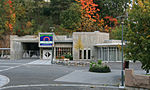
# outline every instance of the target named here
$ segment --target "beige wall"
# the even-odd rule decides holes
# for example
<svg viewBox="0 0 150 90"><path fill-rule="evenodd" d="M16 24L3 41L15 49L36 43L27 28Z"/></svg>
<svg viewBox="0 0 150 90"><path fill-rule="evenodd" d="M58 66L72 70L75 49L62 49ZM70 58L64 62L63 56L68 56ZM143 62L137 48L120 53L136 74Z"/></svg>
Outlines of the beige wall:
<svg viewBox="0 0 150 90"><path fill-rule="evenodd" d="M91 50L92 54L91 52L91 56L94 56L94 59L97 59L97 49L95 48L94 47L95 44L103 43L105 39L106 40L109 40L109 33L99 32L74 32L73 35L73 59L75 60L79 60L79 51L78 50L74 48L76 43L77 43L77 42L79 38L80 37L81 37L82 45L83 43L84 50ZM83 52L82 54L82 59L83 57ZM89 59L85 59L83 60L87 60ZM89 54L85 55L88 56L88 55ZM86 53L88 53L87 51Z"/></svg>

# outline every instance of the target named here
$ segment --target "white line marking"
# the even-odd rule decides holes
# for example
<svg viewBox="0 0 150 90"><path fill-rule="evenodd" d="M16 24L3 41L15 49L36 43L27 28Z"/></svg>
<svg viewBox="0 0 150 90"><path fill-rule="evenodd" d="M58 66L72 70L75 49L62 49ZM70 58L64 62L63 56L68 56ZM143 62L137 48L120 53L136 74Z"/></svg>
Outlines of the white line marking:
<svg viewBox="0 0 150 90"><path fill-rule="evenodd" d="M28 65L28 63L24 63L26 64L23 64L12 67L6 69L0 70L0 72L6 71L12 69L17 68L23 66ZM30 62L29 61L29 63L30 63Z"/></svg>
<svg viewBox="0 0 150 90"><path fill-rule="evenodd" d="M1 67L12 67L10 66L0 66Z"/></svg>
<svg viewBox="0 0 150 90"><path fill-rule="evenodd" d="M76 87L92 87L105 88L116 88L116 89L120 87L111 86L107 86L97 85L92 85L78 84L35 84L33 85L21 85L11 86L1 87L0 90L14 88L19 88L23 87L21 88L32 87L40 87L51 86L56 87L57 86L62 87L60 86L71 87L69 86Z"/></svg>
<svg viewBox="0 0 150 90"><path fill-rule="evenodd" d="M3 64L23 64L21 63L0 63L0 65Z"/></svg>

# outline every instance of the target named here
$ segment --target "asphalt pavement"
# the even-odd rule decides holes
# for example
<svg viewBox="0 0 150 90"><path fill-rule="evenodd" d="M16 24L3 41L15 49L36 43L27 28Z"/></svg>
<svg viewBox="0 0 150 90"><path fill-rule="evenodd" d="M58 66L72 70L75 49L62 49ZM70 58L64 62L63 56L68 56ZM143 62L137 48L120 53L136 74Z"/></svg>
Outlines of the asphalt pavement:
<svg viewBox="0 0 150 90"><path fill-rule="evenodd" d="M3 85L0 86L0 90L119 90L118 86L120 82L120 69L115 66L112 65L114 64L109 63L112 69L112 72L103 74L101 73L96 73L88 72L89 67L85 67L67 66L52 64L47 61L45 62L44 60L43 62L35 59L36 60L31 60L27 59L29 60L0 60L0 74L3 78ZM145 72L141 70L139 70L141 69L136 69L136 73L142 74ZM4 77L6 82L4 83ZM44 64L39 64L39 62L42 63ZM2 78L1 80L0 78L0 84L1 82ZM116 63L113 65L117 65Z"/></svg>

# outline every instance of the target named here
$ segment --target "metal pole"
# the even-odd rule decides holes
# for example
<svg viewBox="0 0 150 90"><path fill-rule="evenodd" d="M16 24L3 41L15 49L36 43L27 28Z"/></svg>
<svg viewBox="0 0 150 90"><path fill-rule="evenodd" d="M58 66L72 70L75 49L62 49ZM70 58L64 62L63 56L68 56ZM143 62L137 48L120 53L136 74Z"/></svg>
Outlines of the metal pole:
<svg viewBox="0 0 150 90"><path fill-rule="evenodd" d="M53 64L54 63L53 58L54 60L54 47L52 47L52 59L51 63Z"/></svg>
<svg viewBox="0 0 150 90"><path fill-rule="evenodd" d="M121 82L122 80L121 85L122 86L124 86L124 77L123 64L123 21L122 24L122 64L121 77Z"/></svg>

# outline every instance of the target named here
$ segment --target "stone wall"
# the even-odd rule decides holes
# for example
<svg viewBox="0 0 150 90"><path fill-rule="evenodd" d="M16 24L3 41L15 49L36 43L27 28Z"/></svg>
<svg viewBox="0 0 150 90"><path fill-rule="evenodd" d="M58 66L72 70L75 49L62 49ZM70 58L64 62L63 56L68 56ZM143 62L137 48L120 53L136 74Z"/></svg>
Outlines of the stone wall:
<svg viewBox="0 0 150 90"><path fill-rule="evenodd" d="M134 87L146 88L150 89L150 76L142 75L135 75L133 70L131 70L127 69L126 71L125 69L125 86Z"/></svg>

